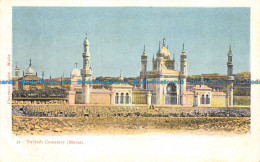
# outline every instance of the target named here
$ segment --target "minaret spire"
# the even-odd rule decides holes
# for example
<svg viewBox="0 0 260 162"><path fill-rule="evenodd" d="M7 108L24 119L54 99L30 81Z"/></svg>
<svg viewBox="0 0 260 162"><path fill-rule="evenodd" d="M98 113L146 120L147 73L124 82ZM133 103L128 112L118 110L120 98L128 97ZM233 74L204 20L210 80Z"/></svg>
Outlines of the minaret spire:
<svg viewBox="0 0 260 162"><path fill-rule="evenodd" d="M232 50L231 50L231 45L229 46L229 52L228 53L229 56L232 56ZM231 59L232 60L232 59ZM231 61L232 62L232 61Z"/></svg>
<svg viewBox="0 0 260 162"><path fill-rule="evenodd" d="M78 65L77 61L75 64L75 68L77 68L77 63Z"/></svg>
<svg viewBox="0 0 260 162"><path fill-rule="evenodd" d="M144 46L144 51L143 51L145 54L145 43Z"/></svg>
<svg viewBox="0 0 260 162"><path fill-rule="evenodd" d="M30 64L29 62L29 67L31 67L31 59L29 60Z"/></svg>
<svg viewBox="0 0 260 162"><path fill-rule="evenodd" d="M163 38L163 47L165 47L165 38Z"/></svg>
<svg viewBox="0 0 260 162"><path fill-rule="evenodd" d="M184 42L183 44L183 48L182 52L184 52Z"/></svg>
<svg viewBox="0 0 260 162"><path fill-rule="evenodd" d="M42 81L44 78L44 71L42 71Z"/></svg>

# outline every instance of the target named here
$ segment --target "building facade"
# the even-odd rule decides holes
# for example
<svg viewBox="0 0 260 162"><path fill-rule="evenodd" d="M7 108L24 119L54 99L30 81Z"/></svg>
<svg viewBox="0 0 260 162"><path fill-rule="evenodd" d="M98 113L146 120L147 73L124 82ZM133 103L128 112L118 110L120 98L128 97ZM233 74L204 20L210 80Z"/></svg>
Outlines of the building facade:
<svg viewBox="0 0 260 162"><path fill-rule="evenodd" d="M90 84L76 85L78 84L71 84L68 94L68 100L70 104L75 104L75 101L81 99L81 104L97 104L120 105L145 104L150 105L171 105L194 106L221 106L232 105L230 102L232 99L231 94L233 90L229 90L227 94L215 90L205 85L197 85L189 89L186 88L187 68L187 55L184 49L184 43L180 58L180 70L178 71L175 67L175 60L174 56L170 56L170 52L165 43L165 39L163 39L162 48L159 41L159 48L155 58L153 55L152 64L152 70L147 69L148 56L145 50L145 46L141 58L141 62L140 81L144 83L155 82L154 84L143 84L139 87L127 84L113 84L108 88L95 88ZM81 78L84 81L93 80L92 75L92 70L90 66L90 45L87 36L83 43L83 67L80 74L77 71L77 75L73 74L71 80L76 80ZM232 72L230 72L231 65L230 60L232 61L232 55L228 54L229 60L228 67L229 71L228 75L232 76ZM123 80L123 78L120 74L119 80ZM160 84L165 82L170 84ZM232 89L231 85L227 86ZM79 96L75 96L78 92ZM227 102L228 98L229 102Z"/></svg>
<svg viewBox="0 0 260 162"><path fill-rule="evenodd" d="M141 58L141 69L140 74L138 77L142 83L148 83L139 86L121 83L124 79L121 74L117 79L120 83L104 87L104 85L82 84L78 84L78 80L82 80L84 82L94 80L90 63L91 58L90 51L90 43L86 35L83 44L83 52L82 54L83 66L80 71L76 66L68 79L63 76L56 78L44 79L44 72L42 72L42 78L39 77L35 74L30 60L29 66L25 71L21 77L20 75L20 69L18 65L15 66L15 72L13 90L26 90L26 91L43 89L48 88L59 88L67 91L67 100L69 104L92 104L115 105L136 105L140 104L149 105L162 105L203 106L233 106L233 84L227 84L227 93L220 92L219 89L211 88L206 85L192 85L187 86L187 68L188 54L186 54L183 43L180 55L180 70L177 70L175 66L175 59L173 55L171 56L170 52L164 38L161 45L159 41L159 47L155 57L152 58L152 69L148 70L147 66L148 60L148 55L145 50L145 45ZM68 85L51 84L47 85L43 84L22 84L23 80L28 81L32 80L37 81L41 80L48 81L63 81L67 80L72 83ZM234 81L232 55L231 46L228 53L227 72L227 81ZM148 84L149 82L153 84Z"/></svg>

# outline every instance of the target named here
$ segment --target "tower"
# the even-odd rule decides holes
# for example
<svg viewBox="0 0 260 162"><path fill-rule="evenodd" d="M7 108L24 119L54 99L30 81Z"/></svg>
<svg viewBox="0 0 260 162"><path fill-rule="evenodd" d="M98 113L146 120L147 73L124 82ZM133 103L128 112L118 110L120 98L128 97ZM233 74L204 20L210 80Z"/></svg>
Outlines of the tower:
<svg viewBox="0 0 260 162"><path fill-rule="evenodd" d="M15 68L15 76L18 77L19 75L20 69L18 63Z"/></svg>
<svg viewBox="0 0 260 162"><path fill-rule="evenodd" d="M232 58L233 54L232 56L231 45L228 53L227 71L227 82L228 80L229 84L227 84L227 93L226 100L227 104L225 105L229 106L233 106L233 83L234 79L233 72L233 65Z"/></svg>
<svg viewBox="0 0 260 162"><path fill-rule="evenodd" d="M179 75L181 83L180 86L180 104L183 105L184 105L184 101L185 103L183 95L186 90L186 85L187 69L187 56L184 50L184 42L183 44L183 48L182 53L180 57L180 77Z"/></svg>
<svg viewBox="0 0 260 162"><path fill-rule="evenodd" d="M141 81L142 81L146 80L145 76L147 69L147 55L145 51L145 44L144 47L143 53L141 57L141 64L142 64L141 68L140 77ZM142 84L141 83L141 88L142 88L146 89L146 85Z"/></svg>
<svg viewBox="0 0 260 162"><path fill-rule="evenodd" d="M81 69L81 74L83 83L87 82L85 81L90 81L92 78L92 72L90 68L90 57L89 46L89 42L87 38L87 34L86 33L86 37L83 44L84 48L84 52L82 53L83 61L83 69ZM88 84L82 84L82 104L89 104L90 102L90 85Z"/></svg>

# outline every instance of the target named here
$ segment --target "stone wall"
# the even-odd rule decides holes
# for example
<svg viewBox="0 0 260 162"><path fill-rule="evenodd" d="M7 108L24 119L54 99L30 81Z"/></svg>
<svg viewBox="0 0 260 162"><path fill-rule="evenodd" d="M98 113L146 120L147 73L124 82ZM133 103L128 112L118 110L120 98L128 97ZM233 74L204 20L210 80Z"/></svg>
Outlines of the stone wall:
<svg viewBox="0 0 260 162"><path fill-rule="evenodd" d="M47 104L68 104L67 100L56 100L42 101L24 101L12 100L12 105L22 105L27 104L25 105L35 104L39 104L41 105L44 104L42 105Z"/></svg>
<svg viewBox="0 0 260 162"><path fill-rule="evenodd" d="M146 91L138 90L133 90L132 93L132 104L147 104L147 93Z"/></svg>
<svg viewBox="0 0 260 162"><path fill-rule="evenodd" d="M193 103L194 97L193 93L189 94L185 94L184 96L185 98L185 102L186 104L185 105L189 106L193 106Z"/></svg>
<svg viewBox="0 0 260 162"><path fill-rule="evenodd" d="M90 92L90 104L103 104L107 105L110 104L111 94L111 92L107 90L97 89L98 90L94 90Z"/></svg>
<svg viewBox="0 0 260 162"><path fill-rule="evenodd" d="M63 105L31 105L29 106L13 106L13 115L21 114L21 116L57 116L72 117L76 116L87 117L106 117L110 116L112 117L116 116L125 117L129 116L156 117L201 117L205 116L210 117L250 117L250 108L241 107L241 108L234 107L232 108L224 108L202 107L178 107L156 106L145 106L141 105L129 106L116 106L106 105L102 106L96 105Z"/></svg>
<svg viewBox="0 0 260 162"><path fill-rule="evenodd" d="M213 95L212 93L211 104L213 106L221 106L219 107L223 106L226 106L226 96L224 95Z"/></svg>

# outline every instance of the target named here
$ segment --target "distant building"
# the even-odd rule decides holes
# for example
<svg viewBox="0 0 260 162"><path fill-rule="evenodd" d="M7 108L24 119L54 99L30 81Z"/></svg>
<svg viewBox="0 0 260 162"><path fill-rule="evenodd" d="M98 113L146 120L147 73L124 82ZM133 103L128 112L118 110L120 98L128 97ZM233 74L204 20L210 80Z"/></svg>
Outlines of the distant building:
<svg viewBox="0 0 260 162"><path fill-rule="evenodd" d="M66 78L62 77L58 78L51 78L51 76L50 75L50 79L44 79L44 73L42 73L42 78L38 77L37 74L38 73L34 74L34 70L32 67L31 58L29 64L29 65L25 72L25 74L23 70L23 74L24 75L20 76L19 75L20 70L19 65L16 65L15 70L15 76L12 77L12 80L16 82L15 83L13 86L13 90L27 90L25 91L34 90L38 90L48 88L58 88L68 90L70 85L51 84L44 84L44 82L40 83L40 80L45 81L63 81L67 80L70 81L70 78ZM25 83L31 81L36 81L38 82L37 84Z"/></svg>

